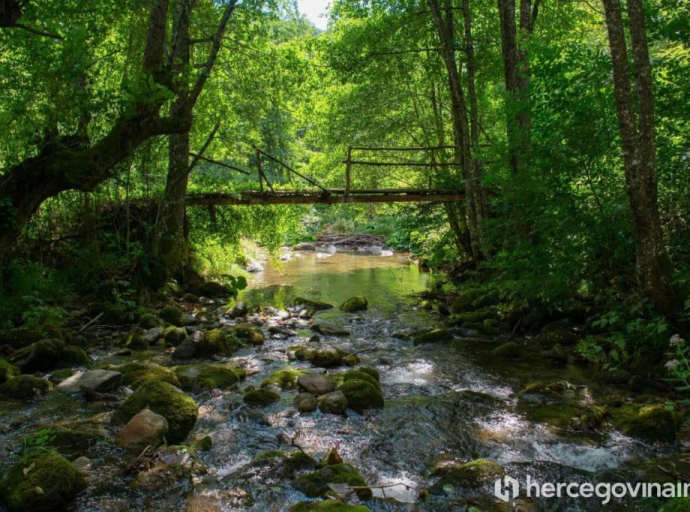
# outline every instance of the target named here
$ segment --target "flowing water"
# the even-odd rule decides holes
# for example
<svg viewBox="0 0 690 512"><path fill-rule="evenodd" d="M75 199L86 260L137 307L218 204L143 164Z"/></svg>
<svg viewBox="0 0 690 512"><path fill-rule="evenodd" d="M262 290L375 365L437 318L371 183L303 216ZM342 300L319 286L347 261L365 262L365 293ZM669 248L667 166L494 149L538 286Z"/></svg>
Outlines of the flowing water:
<svg viewBox="0 0 690 512"><path fill-rule="evenodd" d="M297 391L282 391L282 401L256 412L243 405L239 391L214 397L209 394L197 395L201 415L192 436L195 440L209 434L214 448L197 454L207 473L196 475L192 483L156 486L147 485L122 472L121 453L104 443L89 452L95 468L94 483L77 501L77 510L224 510L281 511L304 499L280 468L252 463L256 456L270 450L295 450L292 442L317 460L334 446L343 459L358 468L369 485L380 486L366 505L377 511L425 511L466 510L467 502L479 504L478 510L493 510L493 483L471 490L447 487L420 500L419 494L435 482L429 471L439 462L488 458L502 463L508 474L523 481L528 475L544 482L594 482L625 479L629 462L658 454L657 449L612 431L578 435L531 419L514 394L532 380L566 380L575 384L588 384L588 374L574 367L557 370L537 358L498 360L490 355L496 344L486 340L456 338L452 343L412 346L412 342L393 337L395 333L439 325L441 321L433 312L418 308L412 293L424 291L433 284L434 276L422 272L403 255L378 255L299 253L290 261L268 265L265 272L254 277L240 298L248 304L284 308L297 296L337 304L357 294L368 298L369 310L354 314L342 313L336 308L318 314L316 318L346 325L352 336L327 340L347 353L358 352L364 364L379 370L386 408L341 416L320 413L300 414L290 405ZM278 369L312 369L308 363L287 359L287 347L306 343L312 333L305 329L286 341L268 337L263 347L240 350L231 360L249 371L245 385L260 386L262 380ZM56 398L32 409L7 410L6 420L27 429L58 419L74 424L76 418L92 417L100 410L94 406ZM537 500L537 510L630 510L630 503L599 505L598 500ZM0 437L0 441L17 438L17 431ZM169 457L187 457L183 452Z"/></svg>

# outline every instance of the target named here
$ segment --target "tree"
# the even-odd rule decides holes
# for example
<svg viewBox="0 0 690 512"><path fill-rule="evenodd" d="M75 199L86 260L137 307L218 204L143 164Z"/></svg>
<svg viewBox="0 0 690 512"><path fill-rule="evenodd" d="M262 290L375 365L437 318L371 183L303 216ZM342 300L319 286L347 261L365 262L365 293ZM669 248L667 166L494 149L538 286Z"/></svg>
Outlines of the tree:
<svg viewBox="0 0 690 512"><path fill-rule="evenodd" d="M614 92L622 148L627 191L631 209L636 246L636 272L641 289L660 312L670 316L677 310L671 282L672 266L666 250L660 223L657 199L657 184L654 103L652 77L642 0L627 0L631 50L635 72L634 83L630 74L628 55L620 0L603 0L613 70ZM636 88L633 96L633 82Z"/></svg>

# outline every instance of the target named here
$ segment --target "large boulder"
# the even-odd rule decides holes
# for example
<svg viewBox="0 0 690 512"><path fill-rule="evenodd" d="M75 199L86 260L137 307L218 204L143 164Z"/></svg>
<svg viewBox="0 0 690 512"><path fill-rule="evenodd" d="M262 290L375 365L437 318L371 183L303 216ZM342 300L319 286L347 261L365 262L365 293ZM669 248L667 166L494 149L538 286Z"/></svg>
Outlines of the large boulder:
<svg viewBox="0 0 690 512"><path fill-rule="evenodd" d="M249 405L262 407L270 405L280 400L280 395L274 391L263 388L265 389L252 390L248 392L244 395L244 402Z"/></svg>
<svg viewBox="0 0 690 512"><path fill-rule="evenodd" d="M0 500L5 506L9 512L26 512L56 510L64 510L73 499L86 488L86 483L81 473L75 469L69 461L53 451L28 460L20 460L11 467L4 478L0 483Z"/></svg>
<svg viewBox="0 0 690 512"><path fill-rule="evenodd" d="M340 325L325 322L321 322L317 324L314 324L311 328L315 331L323 335L338 336L348 336L352 333Z"/></svg>
<svg viewBox="0 0 690 512"><path fill-rule="evenodd" d="M0 386L0 396L7 398L19 400L29 400L48 393L52 388L52 384L47 380L30 375L20 375L9 380Z"/></svg>
<svg viewBox="0 0 690 512"><path fill-rule="evenodd" d="M349 407L354 410L360 412L366 409L377 408L384 408L384 399L379 387L369 381L352 378L343 382L339 389L346 396Z"/></svg>
<svg viewBox="0 0 690 512"><path fill-rule="evenodd" d="M122 379L121 384L135 389L148 382L166 382L179 388L180 384L173 370L156 364L147 364L135 362L122 365L109 365L102 368L106 370L116 371L122 374Z"/></svg>
<svg viewBox="0 0 690 512"><path fill-rule="evenodd" d="M8 362L20 369L22 373L31 373L35 372L48 371L58 366L64 343L56 340L43 340L34 343L27 347L18 350L8 357Z"/></svg>
<svg viewBox="0 0 690 512"><path fill-rule="evenodd" d="M240 348L240 344L236 337L220 329L215 329L204 333L202 338L196 346L195 355L198 356L225 355L231 355Z"/></svg>
<svg viewBox="0 0 690 512"><path fill-rule="evenodd" d="M299 360L307 361L314 365L314 366L326 368L341 365L343 356L342 352L338 348L327 346L321 346L317 348L302 347L295 351L295 357Z"/></svg>
<svg viewBox="0 0 690 512"><path fill-rule="evenodd" d="M297 380L299 387L312 394L318 396L333 392L337 387L336 383L332 380L322 375L316 374L301 375Z"/></svg>
<svg viewBox="0 0 690 512"><path fill-rule="evenodd" d="M262 330L258 327L251 324L239 324L232 327L232 329L236 336L240 339L248 342L254 345L262 345L265 340L265 336Z"/></svg>
<svg viewBox="0 0 690 512"><path fill-rule="evenodd" d="M291 306L296 307L301 307L312 310L316 311L320 311L334 308L332 304L327 303L318 301L314 301L301 297L297 297L292 301Z"/></svg>
<svg viewBox="0 0 690 512"><path fill-rule="evenodd" d="M339 390L322 395L317 398L318 409L325 413L336 414L344 414L348 406L348 402L346 396Z"/></svg>
<svg viewBox="0 0 690 512"><path fill-rule="evenodd" d="M340 310L346 312L356 312L366 310L368 306L368 302L366 298L361 296L356 296L358 297L353 297L347 300L340 306Z"/></svg>
<svg viewBox="0 0 690 512"><path fill-rule="evenodd" d="M78 372L64 380L58 385L58 390L71 394L81 392L82 386L92 389L98 392L108 392L114 390L119 386L122 379L122 373L115 371L104 370L92 370L84 372Z"/></svg>
<svg viewBox="0 0 690 512"><path fill-rule="evenodd" d="M181 388L186 391L200 392L209 391L215 389L229 389L246 376L244 370L218 365L197 364L199 365L179 366L175 368L175 373L180 383Z"/></svg>
<svg viewBox="0 0 690 512"><path fill-rule="evenodd" d="M169 425L167 419L161 415L155 413L148 409L144 409L129 420L125 426L119 432L116 439L116 444L121 447L133 453L140 453L149 445L153 450L162 444L169 429Z"/></svg>
<svg viewBox="0 0 690 512"><path fill-rule="evenodd" d="M174 444L183 442L195 425L198 417L198 407L194 400L176 387L166 382L153 381L143 384L131 395L127 399L116 412L113 418L115 422L124 423L146 408L166 418L169 424L169 430L167 441Z"/></svg>
<svg viewBox="0 0 690 512"><path fill-rule="evenodd" d="M167 306L159 313L159 317L166 322L173 325L177 327L183 327L185 324L183 312L179 308L172 306Z"/></svg>
<svg viewBox="0 0 690 512"><path fill-rule="evenodd" d="M676 439L678 427L678 417L674 410L668 410L662 403L642 406L626 405L617 410L612 411L614 425L622 430L624 434L653 442L673 443Z"/></svg>

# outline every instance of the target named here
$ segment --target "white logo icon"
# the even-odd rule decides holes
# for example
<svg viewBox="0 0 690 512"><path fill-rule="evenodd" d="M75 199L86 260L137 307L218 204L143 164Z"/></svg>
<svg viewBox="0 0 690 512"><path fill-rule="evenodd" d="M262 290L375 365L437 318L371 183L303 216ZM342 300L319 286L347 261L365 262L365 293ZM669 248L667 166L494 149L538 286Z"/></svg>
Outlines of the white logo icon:
<svg viewBox="0 0 690 512"><path fill-rule="evenodd" d="M509 476L506 476L502 479L496 480L494 487L495 496L504 501L509 502L513 498L517 497L519 493L519 482L515 479Z"/></svg>

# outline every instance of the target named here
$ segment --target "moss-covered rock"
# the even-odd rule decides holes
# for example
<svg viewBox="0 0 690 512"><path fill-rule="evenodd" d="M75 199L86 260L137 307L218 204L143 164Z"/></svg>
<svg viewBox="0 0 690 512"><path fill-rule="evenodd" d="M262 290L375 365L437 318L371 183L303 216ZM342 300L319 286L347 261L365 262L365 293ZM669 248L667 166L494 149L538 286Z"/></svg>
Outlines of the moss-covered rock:
<svg viewBox="0 0 690 512"><path fill-rule="evenodd" d="M20 369L3 359L0 359L0 385L4 383L10 379L19 375L20 373Z"/></svg>
<svg viewBox="0 0 690 512"><path fill-rule="evenodd" d="M125 423L141 411L147 407L152 411L166 418L169 424L169 430L167 438L168 443L182 443L196 424L198 413L198 407L194 400L176 387L166 382L153 381L141 385L118 409L113 418L116 422Z"/></svg>
<svg viewBox="0 0 690 512"><path fill-rule="evenodd" d="M14 464L0 484L0 499L10 512L24 512L54 510L62 510L87 486L83 477L72 465L68 460L55 453L50 452L26 461L21 461Z"/></svg>
<svg viewBox="0 0 690 512"><path fill-rule="evenodd" d="M145 314L140 317L139 322L139 327L147 330L150 329L163 326L163 322L156 315L150 314Z"/></svg>
<svg viewBox="0 0 690 512"><path fill-rule="evenodd" d="M179 387L180 383L172 369L153 364L146 364L135 362L122 365L108 365L102 369L113 370L122 373L122 385L136 389L142 385L151 382L165 382L175 386Z"/></svg>
<svg viewBox="0 0 690 512"><path fill-rule="evenodd" d="M346 396L349 407L356 411L361 411L367 409L384 407L384 399L380 389L377 385L373 384L369 381L363 380L359 380L354 378L343 382L339 389Z"/></svg>
<svg viewBox="0 0 690 512"><path fill-rule="evenodd" d="M8 345L16 349L26 347L45 338L42 332L36 329L20 328L21 329L4 330L0 331L0 345Z"/></svg>
<svg viewBox="0 0 690 512"><path fill-rule="evenodd" d="M30 375L20 375L9 380L0 386L0 396L13 399L22 400L29 400L48 393L52 388L52 384L47 380Z"/></svg>
<svg viewBox="0 0 690 512"><path fill-rule="evenodd" d="M136 351L146 350L149 348L149 344L141 333L135 331L130 333L125 336L122 342L122 346L131 350Z"/></svg>
<svg viewBox="0 0 690 512"><path fill-rule="evenodd" d="M166 343L168 343L174 346L178 346L187 336L186 330L182 327L169 326L163 330L163 337Z"/></svg>
<svg viewBox="0 0 690 512"><path fill-rule="evenodd" d="M252 390L246 393L243 398L244 402L249 405L262 407L270 405L280 400L280 395L274 391L267 389L261 389L257 390Z"/></svg>
<svg viewBox="0 0 690 512"><path fill-rule="evenodd" d="M307 361L315 366L325 368L342 365L343 352L334 347L324 346L322 347L315 348L307 347L301 347L295 351L295 356L298 360Z"/></svg>
<svg viewBox="0 0 690 512"><path fill-rule="evenodd" d="M76 346L66 346L61 352L60 357L59 366L68 367L74 366L91 367L91 360L83 349Z"/></svg>
<svg viewBox="0 0 690 512"><path fill-rule="evenodd" d="M179 381L181 388L186 391L202 392L214 389L227 389L237 384L243 376L244 372L238 369L225 366L200 364L199 365L179 366L174 369L176 376Z"/></svg>
<svg viewBox="0 0 690 512"><path fill-rule="evenodd" d="M602 371L597 374L595 378L596 381L601 383L613 385L624 385L628 383L632 375L627 370L618 368L614 368L606 371Z"/></svg>
<svg viewBox="0 0 690 512"><path fill-rule="evenodd" d="M291 306L295 307L296 306L316 311L320 311L334 308L332 304L327 303L318 301L314 301L301 297L297 297L292 301Z"/></svg>
<svg viewBox="0 0 690 512"><path fill-rule="evenodd" d="M183 313L179 308L172 306L166 306L159 314L160 319L174 326L181 327L184 325L184 317Z"/></svg>
<svg viewBox="0 0 690 512"><path fill-rule="evenodd" d="M368 306L368 302L366 298L361 296L357 296L351 298L347 300L340 306L340 310L346 312L356 312L366 310Z"/></svg>
<svg viewBox="0 0 690 512"><path fill-rule="evenodd" d="M429 331L414 335L412 339L413 339L413 344L416 345L430 343L437 343L448 342L453 340L453 335L448 329L440 328L438 329L434 329Z"/></svg>
<svg viewBox="0 0 690 512"><path fill-rule="evenodd" d="M62 369L54 371L49 377L49 381L54 384L58 384L66 379L70 377L75 373L74 370L66 368L67 369Z"/></svg>
<svg viewBox="0 0 690 512"><path fill-rule="evenodd" d="M336 414L340 415L345 414L348 404L347 399L342 391L338 390L317 397L317 406L323 413L330 414Z"/></svg>
<svg viewBox="0 0 690 512"><path fill-rule="evenodd" d="M557 344L565 347L577 345L578 338L574 333L568 330L560 330L558 331L553 331L543 332L537 336L536 341L537 345L544 348L550 348Z"/></svg>
<svg viewBox="0 0 690 512"><path fill-rule="evenodd" d="M60 357L64 344L56 340L43 340L34 343L27 347L18 350L8 357L8 362L19 368L22 373L30 373L44 371L48 371L56 367L59 363Z"/></svg>
<svg viewBox="0 0 690 512"><path fill-rule="evenodd" d="M440 465L431 473L435 476L440 476L440 482L435 486L449 484L465 487L476 487L503 477L505 472L502 466L496 462L485 459L478 459L464 464L453 463Z"/></svg>
<svg viewBox="0 0 690 512"><path fill-rule="evenodd" d="M468 288L463 291L453 302L451 306L451 312L456 314L472 309L473 302L481 297L482 293L479 289Z"/></svg>
<svg viewBox="0 0 690 512"><path fill-rule="evenodd" d="M323 335L328 336L348 336L351 334L349 330L340 325L332 323L322 322L318 322L320 323L313 324L311 328L315 331Z"/></svg>
<svg viewBox="0 0 690 512"><path fill-rule="evenodd" d="M364 370L366 369L353 369L345 373L343 377L343 382L354 379L365 381L370 383L378 388L379 386L379 382L377 378L370 373Z"/></svg>
<svg viewBox="0 0 690 512"><path fill-rule="evenodd" d="M297 389L297 380L300 376L309 374L309 372L302 370L286 369L284 370L279 370L274 372L261 383L261 387L274 386L284 390L289 389Z"/></svg>
<svg viewBox="0 0 690 512"><path fill-rule="evenodd" d="M458 326L464 324L465 322L476 323L481 323L485 320L496 320L496 312L489 310L480 310L478 311L474 311L458 313L451 316L448 320L449 325Z"/></svg>
<svg viewBox="0 0 690 512"><path fill-rule="evenodd" d="M295 481L294 486L301 492L310 497L325 497L330 490L327 484L344 484L358 488L355 492L360 499L364 500L371 499L373 495L371 491L362 477L354 467L348 464L337 464L325 467L312 473L302 476Z"/></svg>
<svg viewBox="0 0 690 512"><path fill-rule="evenodd" d="M205 332L201 340L196 344L195 355L198 356L225 355L231 355L239 349L241 345L237 338L223 330L219 329L216 329Z"/></svg>
<svg viewBox="0 0 690 512"><path fill-rule="evenodd" d="M368 512L372 510L365 506L349 505L339 501L328 500L324 501L307 501L298 503L290 507L290 512Z"/></svg>
<svg viewBox="0 0 690 512"><path fill-rule="evenodd" d="M519 358L522 354L522 348L517 343L513 342L510 342L503 344L491 351L493 355L501 358L505 358L512 359Z"/></svg>
<svg viewBox="0 0 690 512"><path fill-rule="evenodd" d="M662 442L671 443L676 440L678 423L678 418L675 411L667 409L663 404L655 404L646 406L626 405L620 408L612 410L612 418L616 427L621 429L624 434L653 442Z"/></svg>
<svg viewBox="0 0 690 512"><path fill-rule="evenodd" d="M232 329L236 336L240 339L248 342L253 345L262 345L265 340L265 336L262 330L258 327L251 324L239 324L232 327Z"/></svg>
<svg viewBox="0 0 690 512"><path fill-rule="evenodd" d="M376 369L368 367L362 367L357 369L358 371L366 373L375 379L377 383L380 382L380 375L378 371Z"/></svg>
<svg viewBox="0 0 690 512"><path fill-rule="evenodd" d="M113 305L106 308L102 313L100 320L103 324L108 325L118 326L123 325L127 323L127 315L125 310L123 306Z"/></svg>

